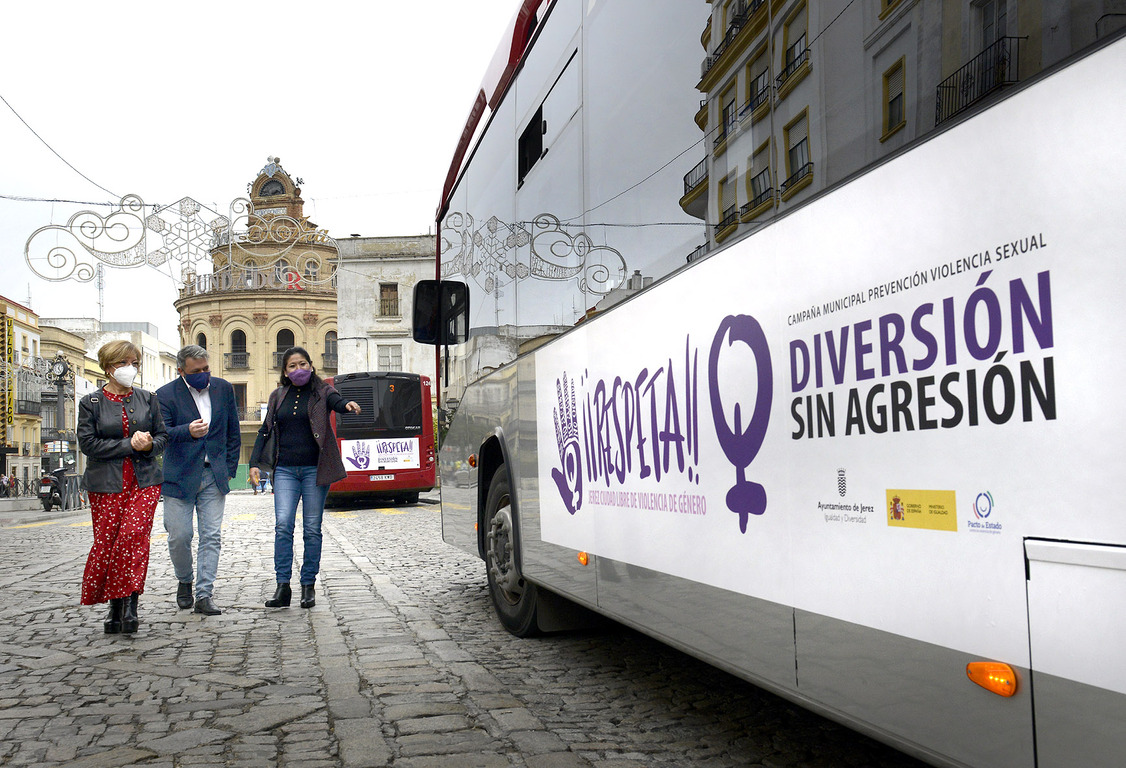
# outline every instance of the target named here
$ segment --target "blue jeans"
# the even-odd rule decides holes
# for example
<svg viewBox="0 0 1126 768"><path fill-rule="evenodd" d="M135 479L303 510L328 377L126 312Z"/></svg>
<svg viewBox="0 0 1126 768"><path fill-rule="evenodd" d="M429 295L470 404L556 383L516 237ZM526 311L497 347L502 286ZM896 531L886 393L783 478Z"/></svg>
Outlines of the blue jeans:
<svg viewBox="0 0 1126 768"><path fill-rule="evenodd" d="M215 484L212 472L205 469L199 489L194 495L184 499L164 495L164 525L167 532L169 553L177 579L181 582L189 583L193 581L193 567L191 546L193 537L193 511L198 519L198 533L199 537L195 579L195 594L197 598L211 597L216 576L221 546L221 529L226 497Z"/></svg>
<svg viewBox="0 0 1126 768"><path fill-rule="evenodd" d="M292 577L294 529L298 502L302 505L302 525L304 553L299 582L303 585L314 584L318 575L322 544L321 522L329 486L316 485L317 468L313 466L289 467L277 466L272 479L274 492L275 526L274 560L277 583L289 583Z"/></svg>

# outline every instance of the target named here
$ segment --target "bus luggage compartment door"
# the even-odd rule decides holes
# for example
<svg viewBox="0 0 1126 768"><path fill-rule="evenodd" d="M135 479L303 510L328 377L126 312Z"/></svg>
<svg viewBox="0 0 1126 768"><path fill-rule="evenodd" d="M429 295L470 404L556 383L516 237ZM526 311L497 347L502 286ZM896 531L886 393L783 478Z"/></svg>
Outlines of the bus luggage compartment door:
<svg viewBox="0 0 1126 768"><path fill-rule="evenodd" d="M1082 766L1086 768L1121 768L1126 750L1126 648L1126 547L1030 539L1025 541L1033 699L1038 768Z"/></svg>

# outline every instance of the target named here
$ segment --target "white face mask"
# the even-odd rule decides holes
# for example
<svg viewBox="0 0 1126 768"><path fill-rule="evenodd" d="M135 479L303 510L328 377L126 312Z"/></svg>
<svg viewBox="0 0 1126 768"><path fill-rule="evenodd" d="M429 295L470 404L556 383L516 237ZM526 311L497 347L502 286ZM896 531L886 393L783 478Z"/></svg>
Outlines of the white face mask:
<svg viewBox="0 0 1126 768"><path fill-rule="evenodd" d="M116 368L112 374L113 378L122 386L127 388L131 387L134 380L137 374L137 369L132 365Z"/></svg>

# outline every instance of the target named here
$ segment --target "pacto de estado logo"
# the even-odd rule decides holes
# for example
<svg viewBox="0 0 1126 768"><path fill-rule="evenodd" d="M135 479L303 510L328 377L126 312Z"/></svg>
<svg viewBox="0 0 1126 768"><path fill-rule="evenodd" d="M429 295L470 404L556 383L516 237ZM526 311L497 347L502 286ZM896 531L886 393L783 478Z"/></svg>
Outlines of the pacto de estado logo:
<svg viewBox="0 0 1126 768"><path fill-rule="evenodd" d="M584 481L590 485L624 485L628 479L649 479L666 488L685 482L700 484L699 350L687 336L682 370L675 368L672 359L626 376L611 374L596 380L584 375L577 379L565 371L556 382L557 404L552 411L559 461L550 474L569 514L574 515L582 508ZM738 515L740 531L745 534L750 516L765 514L768 499L764 485L747 478L748 469L759 453L768 429L773 400L773 371L769 346L759 322L749 314L726 316L714 334L707 357L706 386L717 443L735 471L735 479L725 496L727 508ZM748 350L752 356L754 377L721 379L720 368L727 355L744 359Z"/></svg>

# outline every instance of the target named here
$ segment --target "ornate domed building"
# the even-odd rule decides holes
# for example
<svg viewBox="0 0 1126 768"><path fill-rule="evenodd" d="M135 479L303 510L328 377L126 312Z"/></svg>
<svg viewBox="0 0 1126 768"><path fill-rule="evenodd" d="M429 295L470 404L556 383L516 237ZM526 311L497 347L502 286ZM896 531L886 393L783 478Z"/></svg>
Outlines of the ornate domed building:
<svg viewBox="0 0 1126 768"><path fill-rule="evenodd" d="M175 306L180 315L180 344L197 344L209 350L211 372L233 383L241 414L243 441L241 462L246 464L269 393L278 385L282 352L294 345L307 349L320 376L332 376L337 370L337 268L339 256L335 241L304 216L300 185L281 167L279 158L273 156L251 184L249 200L235 200L228 215L212 223L211 273L186 272Z"/></svg>

